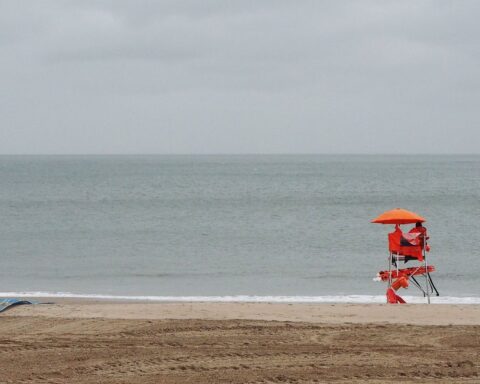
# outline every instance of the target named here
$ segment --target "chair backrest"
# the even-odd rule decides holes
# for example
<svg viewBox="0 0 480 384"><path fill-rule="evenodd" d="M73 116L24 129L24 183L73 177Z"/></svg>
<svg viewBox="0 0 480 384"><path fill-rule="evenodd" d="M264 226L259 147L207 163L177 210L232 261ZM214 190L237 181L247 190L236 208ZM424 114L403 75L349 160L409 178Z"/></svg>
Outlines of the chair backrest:
<svg viewBox="0 0 480 384"><path fill-rule="evenodd" d="M420 237L420 233L404 233L398 228L393 232L388 234L389 246L389 251L393 253L406 256L410 256L416 258L420 261L423 261L423 245Z"/></svg>

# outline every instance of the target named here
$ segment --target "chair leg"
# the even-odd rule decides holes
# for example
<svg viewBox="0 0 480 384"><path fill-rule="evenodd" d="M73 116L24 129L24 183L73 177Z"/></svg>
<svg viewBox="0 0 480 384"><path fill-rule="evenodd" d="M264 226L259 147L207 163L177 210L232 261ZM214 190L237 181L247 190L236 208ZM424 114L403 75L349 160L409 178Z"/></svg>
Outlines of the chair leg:
<svg viewBox="0 0 480 384"><path fill-rule="evenodd" d="M433 282L433 281L429 272L427 270L427 274L430 285L432 289L432 293L434 291L436 294L436 296L440 296L438 291L436 287Z"/></svg>

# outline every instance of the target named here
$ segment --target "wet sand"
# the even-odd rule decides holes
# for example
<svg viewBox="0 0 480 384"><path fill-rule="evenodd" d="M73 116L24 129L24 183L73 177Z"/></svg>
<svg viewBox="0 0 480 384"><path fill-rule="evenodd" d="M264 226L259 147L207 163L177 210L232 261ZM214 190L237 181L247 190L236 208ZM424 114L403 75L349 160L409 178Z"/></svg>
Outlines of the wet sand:
<svg viewBox="0 0 480 384"><path fill-rule="evenodd" d="M23 306L11 309L0 315L0 383L322 383L326 382L347 383L480 383L480 305L414 305L400 306L370 305L206 303L128 303L64 301L54 305Z"/></svg>

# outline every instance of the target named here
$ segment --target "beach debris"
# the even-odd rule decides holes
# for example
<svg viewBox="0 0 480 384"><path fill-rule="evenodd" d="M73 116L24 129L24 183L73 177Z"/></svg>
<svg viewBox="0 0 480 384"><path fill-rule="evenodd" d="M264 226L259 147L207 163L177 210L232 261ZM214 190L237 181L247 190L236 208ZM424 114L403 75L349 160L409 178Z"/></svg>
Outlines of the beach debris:
<svg viewBox="0 0 480 384"><path fill-rule="evenodd" d="M27 300L21 300L13 298L0 298L0 312L2 312L13 307L13 306L29 304L33 304L35 303Z"/></svg>

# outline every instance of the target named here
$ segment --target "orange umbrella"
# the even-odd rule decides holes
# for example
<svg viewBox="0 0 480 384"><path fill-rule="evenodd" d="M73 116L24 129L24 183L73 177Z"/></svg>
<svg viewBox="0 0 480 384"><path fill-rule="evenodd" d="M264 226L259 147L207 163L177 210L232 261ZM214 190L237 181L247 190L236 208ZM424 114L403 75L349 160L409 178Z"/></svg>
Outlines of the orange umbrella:
<svg viewBox="0 0 480 384"><path fill-rule="evenodd" d="M425 222L425 219L419 215L413 212L403 209L399 208L395 208L395 209L385 212L380 215L372 221L372 223L391 224L407 224L419 222Z"/></svg>

